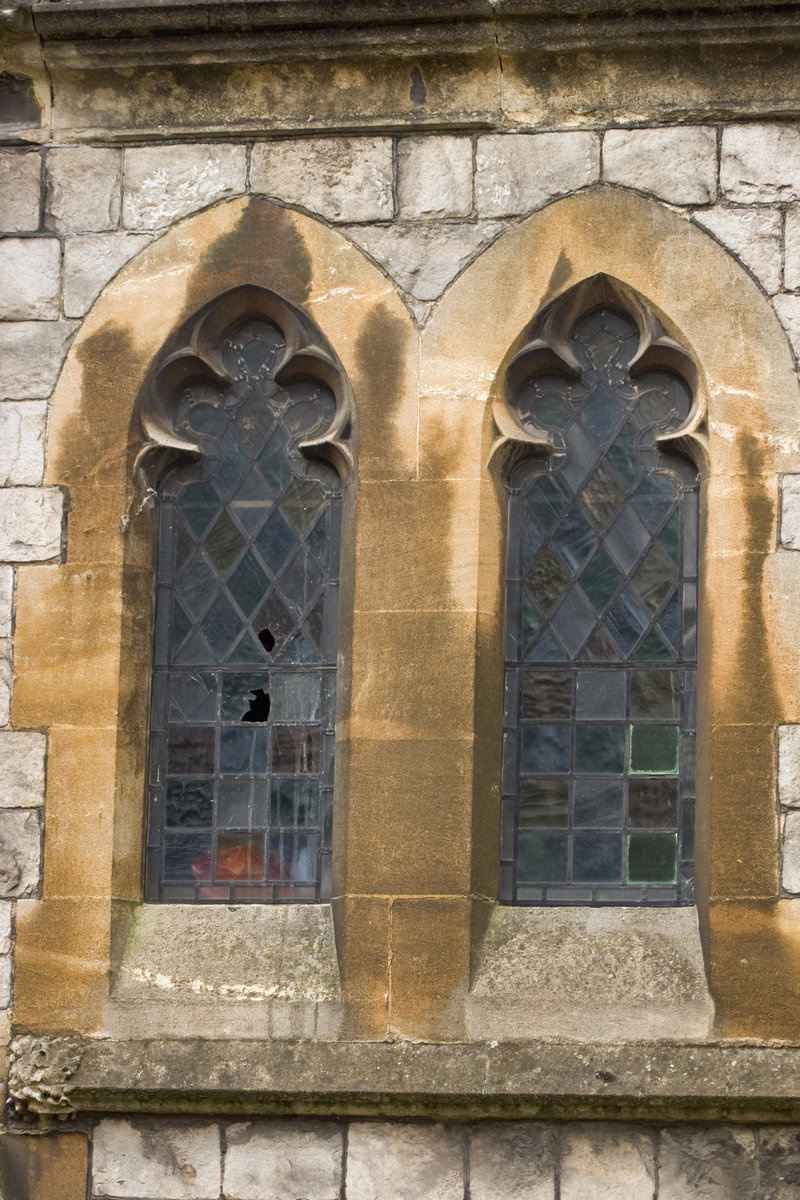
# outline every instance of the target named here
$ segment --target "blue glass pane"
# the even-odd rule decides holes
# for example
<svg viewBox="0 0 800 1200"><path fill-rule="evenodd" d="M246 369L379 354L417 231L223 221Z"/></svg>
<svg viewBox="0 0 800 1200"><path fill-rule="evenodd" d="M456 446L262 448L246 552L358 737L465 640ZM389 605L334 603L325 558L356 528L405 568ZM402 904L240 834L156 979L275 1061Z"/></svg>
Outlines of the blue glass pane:
<svg viewBox="0 0 800 1200"><path fill-rule="evenodd" d="M520 763L521 771L525 774L556 774L568 772L569 768L571 729L569 724L531 724L526 722L521 725L521 742Z"/></svg>

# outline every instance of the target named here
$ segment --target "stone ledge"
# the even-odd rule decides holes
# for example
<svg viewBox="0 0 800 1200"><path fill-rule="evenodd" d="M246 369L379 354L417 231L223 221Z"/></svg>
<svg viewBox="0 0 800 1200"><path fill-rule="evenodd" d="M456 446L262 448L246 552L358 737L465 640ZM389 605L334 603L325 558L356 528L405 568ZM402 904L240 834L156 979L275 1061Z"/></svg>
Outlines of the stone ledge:
<svg viewBox="0 0 800 1200"><path fill-rule="evenodd" d="M800 1047L729 1042L706 1044L530 1042L435 1045L403 1043L272 1042L249 1040L136 1040L17 1037L12 1044L11 1094L18 1108L36 1114L96 1112L376 1115L464 1118L525 1117L659 1119L800 1120Z"/></svg>

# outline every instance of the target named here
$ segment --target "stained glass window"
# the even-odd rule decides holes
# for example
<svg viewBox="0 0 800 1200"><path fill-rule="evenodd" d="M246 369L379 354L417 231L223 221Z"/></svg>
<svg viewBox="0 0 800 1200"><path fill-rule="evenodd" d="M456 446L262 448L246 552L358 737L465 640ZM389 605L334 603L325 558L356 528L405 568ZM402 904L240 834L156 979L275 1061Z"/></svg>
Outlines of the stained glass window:
<svg viewBox="0 0 800 1200"><path fill-rule="evenodd" d="M628 369L640 344L634 321L607 307L578 321L570 347L580 369L575 381L553 373L530 377L515 397L521 424L547 431L556 449L550 459L523 462L509 477L509 494L502 837L502 892L505 903L665 905L693 902L694 747L696 716L696 619L698 540L697 469L682 455L660 451L655 440L684 424L693 399L680 376L660 369L632 378Z"/></svg>
<svg viewBox="0 0 800 1200"><path fill-rule="evenodd" d="M183 387L175 400L175 432L202 447L202 461L173 471L161 485L151 735L147 894L162 901L313 901L329 896L341 484L336 471L325 464L307 461L298 448L302 441L322 435L330 426L336 407L333 393L319 381L303 380L280 387L274 375L287 349L280 327L268 320L253 317L237 324L222 340L221 359L231 383L226 387L203 381Z"/></svg>

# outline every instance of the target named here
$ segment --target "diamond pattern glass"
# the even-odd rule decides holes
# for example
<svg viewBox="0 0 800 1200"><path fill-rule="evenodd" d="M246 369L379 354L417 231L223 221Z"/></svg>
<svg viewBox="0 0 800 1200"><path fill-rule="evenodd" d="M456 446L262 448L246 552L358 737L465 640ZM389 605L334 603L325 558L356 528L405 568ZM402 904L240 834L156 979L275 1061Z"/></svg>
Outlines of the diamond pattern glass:
<svg viewBox="0 0 800 1200"><path fill-rule="evenodd" d="M225 392L201 383L184 388L176 398L176 428L202 444L203 460L169 474L161 487L157 605L153 690L148 838L148 899L220 902L321 900L329 893L341 484L335 471L325 463L308 464L298 445L325 432L335 413L335 397L324 385L304 380L280 388L273 376L286 351L282 331L270 321L251 317L224 335L220 354L232 381Z"/></svg>
<svg viewBox="0 0 800 1200"><path fill-rule="evenodd" d="M687 904L693 902L694 757L698 487L695 468L684 457L659 450L655 439L680 427L691 409L691 396L681 378L668 371L652 371L632 379L627 369L640 343L636 325L621 313L605 307L578 322L571 346L582 372L576 382L549 375L529 378L518 398L521 423L548 429L557 451L549 459L524 462L509 477L509 546L508 551L503 826L504 902L524 904Z"/></svg>

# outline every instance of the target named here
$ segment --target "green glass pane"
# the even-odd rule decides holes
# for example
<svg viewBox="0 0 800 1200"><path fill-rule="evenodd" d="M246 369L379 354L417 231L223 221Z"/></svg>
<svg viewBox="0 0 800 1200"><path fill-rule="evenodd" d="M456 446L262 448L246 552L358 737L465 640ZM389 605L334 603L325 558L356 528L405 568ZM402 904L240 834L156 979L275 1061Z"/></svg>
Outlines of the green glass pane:
<svg viewBox="0 0 800 1200"><path fill-rule="evenodd" d="M557 883L566 881L567 867L567 834L520 832L518 836L518 880L522 883Z"/></svg>
<svg viewBox="0 0 800 1200"><path fill-rule="evenodd" d="M587 343L587 347L596 364L601 367L606 366L614 356L620 352L620 341L618 337L606 329L600 329Z"/></svg>
<svg viewBox="0 0 800 1200"><path fill-rule="evenodd" d="M651 630L641 644L634 657L635 661L643 662L650 661L670 661L674 659L674 654L665 644L655 630Z"/></svg>
<svg viewBox="0 0 800 1200"><path fill-rule="evenodd" d="M569 718L572 714L572 678L570 673L562 671L550 672L538 672L527 670L522 672L521 715L523 719L554 719Z"/></svg>
<svg viewBox="0 0 800 1200"><path fill-rule="evenodd" d="M215 490L210 483L202 482L188 485L177 504L179 508L195 534L199 536L207 527L212 517L219 511L221 502Z"/></svg>
<svg viewBox="0 0 800 1200"><path fill-rule="evenodd" d="M592 662L616 662L620 660L621 654L618 648L604 628L600 627L590 637L583 648L582 657Z"/></svg>
<svg viewBox="0 0 800 1200"><path fill-rule="evenodd" d="M239 722L248 711L251 694L260 689L269 692L269 674L265 669L256 672L238 673L226 673L221 675L221 719L226 722Z"/></svg>
<svg viewBox="0 0 800 1200"><path fill-rule="evenodd" d="M325 516L323 516L314 527L308 537L306 542L306 546L315 557L320 564L324 567L327 561L327 533Z"/></svg>
<svg viewBox="0 0 800 1200"><path fill-rule="evenodd" d="M523 591L522 608L522 643L524 648L540 632L542 621L540 614L528 595L527 592Z"/></svg>
<svg viewBox="0 0 800 1200"><path fill-rule="evenodd" d="M173 649L177 649L182 643L188 634L192 626L190 621L180 604L176 601L174 607L173 625L172 634L172 645Z"/></svg>
<svg viewBox="0 0 800 1200"><path fill-rule="evenodd" d="M552 549L546 548L538 555L525 578L531 593L545 612L550 612L562 597L571 577L559 558Z"/></svg>
<svg viewBox="0 0 800 1200"><path fill-rule="evenodd" d="M602 462L596 472L584 486L581 492L581 503L599 531L606 528L624 499L624 493L612 473Z"/></svg>
<svg viewBox="0 0 800 1200"><path fill-rule="evenodd" d="M297 533L304 534L311 528L325 500L321 487L318 483L307 479L295 479L289 486L280 504L281 511Z"/></svg>
<svg viewBox="0 0 800 1200"><path fill-rule="evenodd" d="M640 828L646 827L663 829L676 827L677 819L677 811L678 795L677 780L666 778L637 778L630 780L628 791L628 822L630 826Z"/></svg>
<svg viewBox="0 0 800 1200"><path fill-rule="evenodd" d="M631 673L630 715L633 719L642 718L679 718L680 694L679 672L670 670L642 671L638 670Z"/></svg>
<svg viewBox="0 0 800 1200"><path fill-rule="evenodd" d="M651 614L655 613L669 593L675 581L677 573L675 568L660 548L654 544L647 553L632 577L632 583Z"/></svg>
<svg viewBox="0 0 800 1200"><path fill-rule="evenodd" d="M564 428L570 421L572 413L561 395L554 393L544 393L535 400L533 408L534 418L537 423L544 427Z"/></svg>
<svg viewBox="0 0 800 1200"><path fill-rule="evenodd" d="M569 785L567 780L542 780L523 778L520 782L519 828L524 829L543 827L566 827L568 823L568 793Z"/></svg>
<svg viewBox="0 0 800 1200"><path fill-rule="evenodd" d="M664 527L659 536L660 543L674 563L678 564L679 558L680 534L680 517L679 510L676 510Z"/></svg>
<svg viewBox="0 0 800 1200"><path fill-rule="evenodd" d="M266 594L269 584L268 578L252 554L248 552L234 572L227 584L228 590L246 616L250 615Z"/></svg>
<svg viewBox="0 0 800 1200"><path fill-rule="evenodd" d="M563 484L557 478L547 475L537 480L527 497L528 504L544 529L549 531L555 524L569 502L569 496Z"/></svg>
<svg viewBox="0 0 800 1200"><path fill-rule="evenodd" d="M628 862L627 879L629 883L675 883L677 870L677 835L666 833L635 833L628 836Z"/></svg>
<svg viewBox="0 0 800 1200"><path fill-rule="evenodd" d="M621 482L630 487L638 477L641 471L641 466L635 447L636 431L630 423L625 423L607 452L607 458Z"/></svg>
<svg viewBox="0 0 800 1200"><path fill-rule="evenodd" d="M679 744L679 727L674 725L632 725L631 732L630 768L631 774L675 774L678 770Z"/></svg>
<svg viewBox="0 0 800 1200"><path fill-rule="evenodd" d="M218 436L224 429L227 423L226 415L218 408L208 404L200 403L191 408L188 415L188 422L191 428L197 432Z"/></svg>
<svg viewBox="0 0 800 1200"><path fill-rule="evenodd" d="M258 457L257 462L265 479L272 489L274 494L280 491L288 480L290 476L288 465L286 459L287 434L279 425Z"/></svg>
<svg viewBox="0 0 800 1200"><path fill-rule="evenodd" d="M575 760L575 771L584 774L620 774L624 769L626 727L622 724L587 724L576 725Z"/></svg>
<svg viewBox="0 0 800 1200"><path fill-rule="evenodd" d="M586 594L598 611L602 611L615 593L624 578L601 545L584 569L580 577L580 586Z"/></svg>
<svg viewBox="0 0 800 1200"><path fill-rule="evenodd" d="M314 780L302 780L272 779L270 786L270 827L292 827L313 826L317 824L318 781Z"/></svg>
<svg viewBox="0 0 800 1200"><path fill-rule="evenodd" d="M235 562L245 545L245 538L235 524L227 511L223 511L206 537L204 543L204 548L207 555L218 571L223 572L227 571Z"/></svg>
<svg viewBox="0 0 800 1200"><path fill-rule="evenodd" d="M232 664L248 664L262 662L267 658L263 647L251 637L250 633L246 632L232 653L228 656L227 661Z"/></svg>

